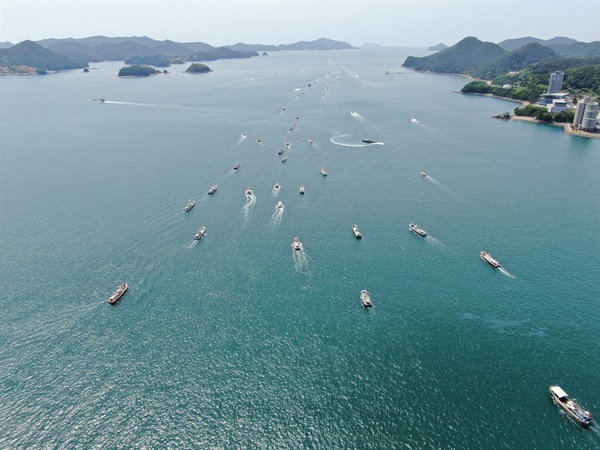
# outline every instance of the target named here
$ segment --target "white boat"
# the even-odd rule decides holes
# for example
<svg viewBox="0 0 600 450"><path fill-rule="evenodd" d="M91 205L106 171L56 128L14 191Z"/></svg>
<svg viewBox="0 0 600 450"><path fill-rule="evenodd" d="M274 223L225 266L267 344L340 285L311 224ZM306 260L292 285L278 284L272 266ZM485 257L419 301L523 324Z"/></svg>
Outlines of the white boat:
<svg viewBox="0 0 600 450"><path fill-rule="evenodd" d="M284 207L283 203L281 202L283 201L279 201L276 206L277 209L283 209Z"/></svg>
<svg viewBox="0 0 600 450"><path fill-rule="evenodd" d="M248 186L245 192L246 196L250 196L250 198L253 194L253 192L251 188L249 187Z"/></svg>
<svg viewBox="0 0 600 450"><path fill-rule="evenodd" d="M500 268L501 266L502 265L489 254L487 252L481 251L480 255L482 259L493 267L496 268Z"/></svg>
<svg viewBox="0 0 600 450"><path fill-rule="evenodd" d="M240 163L236 163L236 164L237 165L233 166L233 170L237 170L239 169L241 165Z"/></svg>
<svg viewBox="0 0 600 450"><path fill-rule="evenodd" d="M261 143L262 141L260 137L258 137L256 141L257 143Z"/></svg>
<svg viewBox="0 0 600 450"><path fill-rule="evenodd" d="M421 228L416 224L412 223L410 224L409 225L409 230L421 237L423 237L427 236L427 233Z"/></svg>
<svg viewBox="0 0 600 450"><path fill-rule="evenodd" d="M218 187L216 184L212 186L208 192L209 196L210 195L214 194L214 191L215 193Z"/></svg>
<svg viewBox="0 0 600 450"><path fill-rule="evenodd" d="M293 241L293 246L294 250L299 251L302 249L302 245L298 238L299 237L295 237Z"/></svg>
<svg viewBox="0 0 600 450"><path fill-rule="evenodd" d="M281 163L285 163L288 159L288 156L287 155L285 156L281 159Z"/></svg>
<svg viewBox="0 0 600 450"><path fill-rule="evenodd" d="M360 297L362 302L365 307L372 307L373 305L370 297L370 293L366 290L361 290Z"/></svg>
<svg viewBox="0 0 600 450"><path fill-rule="evenodd" d="M570 399L564 390L563 390L558 386L550 386L549 390L552 396L554 402L579 423L585 426L589 425L593 420L592 414L581 407L575 399Z"/></svg>
<svg viewBox="0 0 600 450"><path fill-rule="evenodd" d="M300 185L299 192L300 194L304 194L305 192L305 190L304 185Z"/></svg>
<svg viewBox="0 0 600 450"><path fill-rule="evenodd" d="M279 190L280 188L280 184L278 182L274 185L274 189L276 190Z"/></svg>
<svg viewBox="0 0 600 450"><path fill-rule="evenodd" d="M184 211L187 212L193 208L195 204L195 202L194 200L190 200L184 208Z"/></svg>
<svg viewBox="0 0 600 450"><path fill-rule="evenodd" d="M357 239L361 239L362 237L362 235L360 231L358 226L356 224L352 224L352 229Z"/></svg>
<svg viewBox="0 0 600 450"><path fill-rule="evenodd" d="M420 176L424 177L425 178L429 177L428 176L425 172L420 172Z"/></svg>
<svg viewBox="0 0 600 450"><path fill-rule="evenodd" d="M313 144L314 142L315 141L311 138L309 138L308 141L309 144Z"/></svg>
<svg viewBox="0 0 600 450"><path fill-rule="evenodd" d="M327 173L325 169L323 168L321 168L320 172L323 176L327 176Z"/></svg>
<svg viewBox="0 0 600 450"><path fill-rule="evenodd" d="M205 226L202 226L194 236L194 240L199 240L204 236L206 228Z"/></svg>

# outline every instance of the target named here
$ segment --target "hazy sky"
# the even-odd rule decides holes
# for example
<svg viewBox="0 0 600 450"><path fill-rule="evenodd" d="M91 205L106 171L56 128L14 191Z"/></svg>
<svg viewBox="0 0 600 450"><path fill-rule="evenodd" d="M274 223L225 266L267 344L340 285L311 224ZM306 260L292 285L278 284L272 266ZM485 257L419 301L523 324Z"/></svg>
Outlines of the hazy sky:
<svg viewBox="0 0 600 450"><path fill-rule="evenodd" d="M600 40L600 0L570 0L554 1L512 0L498 1L482 0L460 1L453 0L387 1L336 1L320 0L316 1L184 0L66 0L58 1L0 0L0 41L16 43L26 39L37 40L47 38L86 37L98 35L113 36L146 36L159 40L169 39L178 42L204 42L214 46L233 44L239 42L255 44L287 44L302 40L312 40L322 37L344 41L358 47L365 43L376 43L387 46L429 46L441 42L451 46L466 36L474 36L484 41L499 42L505 39L529 36L547 39L557 36L566 36L585 42Z"/></svg>

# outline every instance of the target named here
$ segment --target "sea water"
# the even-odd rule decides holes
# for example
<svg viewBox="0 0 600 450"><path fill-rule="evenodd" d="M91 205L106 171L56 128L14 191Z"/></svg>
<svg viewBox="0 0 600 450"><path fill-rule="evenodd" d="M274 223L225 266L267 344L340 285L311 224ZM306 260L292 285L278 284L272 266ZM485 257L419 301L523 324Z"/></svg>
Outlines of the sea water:
<svg viewBox="0 0 600 450"><path fill-rule="evenodd" d="M344 51L278 52L250 59L210 62L211 74L184 74L185 65L170 66L169 74L143 78L117 78L120 62L94 63L87 74L79 70L45 76L1 78L0 257L0 445L4 448L421 448L591 449L600 447L598 425L581 429L552 403L547 386L557 384L600 416L599 294L600 264L599 141L570 137L557 127L491 119L518 103L455 93L469 80L459 76L418 73L400 67L406 56L426 54L422 49L385 48ZM105 301L123 281L130 290L114 308ZM487 251L504 266L497 271L480 259L479 252ZM375 306L365 310L358 294L368 288ZM412 221L429 232L424 240L407 230ZM364 239L354 239L351 224L359 225ZM304 246L298 253L290 246L296 235ZM207 236L196 242L192 237L204 225ZM193 198L197 205L185 214L182 208ZM219 187L213 196L206 193L213 183ZM290 158L282 165L281 147Z"/></svg>

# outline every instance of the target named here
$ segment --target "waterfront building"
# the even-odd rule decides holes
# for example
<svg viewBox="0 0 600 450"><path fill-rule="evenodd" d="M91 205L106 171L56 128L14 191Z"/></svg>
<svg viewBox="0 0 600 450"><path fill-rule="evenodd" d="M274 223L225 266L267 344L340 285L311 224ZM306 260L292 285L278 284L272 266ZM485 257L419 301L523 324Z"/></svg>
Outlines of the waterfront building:
<svg viewBox="0 0 600 450"><path fill-rule="evenodd" d="M573 110L574 106L571 104L570 99L564 99L556 99L552 101L552 103L546 106L547 110L551 113L556 113Z"/></svg>
<svg viewBox="0 0 600 450"><path fill-rule="evenodd" d="M585 109L580 127L581 131L590 132L595 132L598 120L598 116L599 106L598 102L591 102L586 104Z"/></svg>
<svg viewBox="0 0 600 450"><path fill-rule="evenodd" d="M577 105L573 121L573 125L576 130L582 122L586 104L591 102L593 101L593 97L586 96L582 100L577 103Z"/></svg>
<svg viewBox="0 0 600 450"><path fill-rule="evenodd" d="M556 100L558 100L569 101L567 97L568 97L568 93L549 93L545 94L542 94L538 102L539 106L546 106L551 104Z"/></svg>
<svg viewBox="0 0 600 450"><path fill-rule="evenodd" d="M562 72L556 71L550 75L550 79L548 87L548 94L558 93L561 92L562 83L564 78L564 73Z"/></svg>

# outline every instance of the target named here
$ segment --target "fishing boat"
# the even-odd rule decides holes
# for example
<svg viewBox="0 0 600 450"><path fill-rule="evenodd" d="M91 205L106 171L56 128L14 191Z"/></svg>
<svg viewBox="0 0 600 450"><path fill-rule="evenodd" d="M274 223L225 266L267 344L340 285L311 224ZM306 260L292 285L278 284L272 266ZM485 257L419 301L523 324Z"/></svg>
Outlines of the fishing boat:
<svg viewBox="0 0 600 450"><path fill-rule="evenodd" d="M416 224L412 223L410 224L409 225L409 230L421 237L426 237L427 235L427 233L421 228Z"/></svg>
<svg viewBox="0 0 600 450"><path fill-rule="evenodd" d="M190 210L195 206L195 202L194 200L190 200L184 208L184 212L188 212Z"/></svg>
<svg viewBox="0 0 600 450"><path fill-rule="evenodd" d="M108 298L107 303L113 305L115 304L121 299L128 289L128 285L127 283L123 283L122 285L118 287L116 291Z"/></svg>
<svg viewBox="0 0 600 450"><path fill-rule="evenodd" d="M240 168L241 164L239 163L237 163L233 168L233 170L238 170Z"/></svg>
<svg viewBox="0 0 600 450"><path fill-rule="evenodd" d="M299 251L302 249L302 245L299 240L298 237L295 237L293 241L293 246L294 250Z"/></svg>
<svg viewBox="0 0 600 450"><path fill-rule="evenodd" d="M593 420L592 414L581 407L575 399L569 398L566 392L558 386L550 386L549 389L554 402L580 424L586 426L590 424Z"/></svg>
<svg viewBox="0 0 600 450"><path fill-rule="evenodd" d="M212 186L208 192L209 195L215 194L213 193L216 192L218 186L216 184Z"/></svg>
<svg viewBox="0 0 600 450"><path fill-rule="evenodd" d="M361 239L362 237L362 235L360 231L358 226L356 224L352 224L352 229L357 239Z"/></svg>
<svg viewBox="0 0 600 450"><path fill-rule="evenodd" d="M204 236L206 228L205 226L202 226L194 236L194 240L199 240Z"/></svg>
<svg viewBox="0 0 600 450"><path fill-rule="evenodd" d="M482 259L493 267L496 268L500 268L501 264L491 256L491 255L484 251L483 250L480 254L480 255Z"/></svg>
<svg viewBox="0 0 600 450"><path fill-rule="evenodd" d="M288 159L288 156L287 155L285 156L281 159L281 163L285 163Z"/></svg>
<svg viewBox="0 0 600 450"><path fill-rule="evenodd" d="M366 290L361 290L360 297L362 302L365 307L372 307L373 305L370 297L370 293Z"/></svg>
<svg viewBox="0 0 600 450"><path fill-rule="evenodd" d="M282 148L278 151L278 155L282 155L284 153L285 149L283 148Z"/></svg>
<svg viewBox="0 0 600 450"><path fill-rule="evenodd" d="M327 176L327 173L325 169L323 168L321 168L320 172L323 176Z"/></svg>

